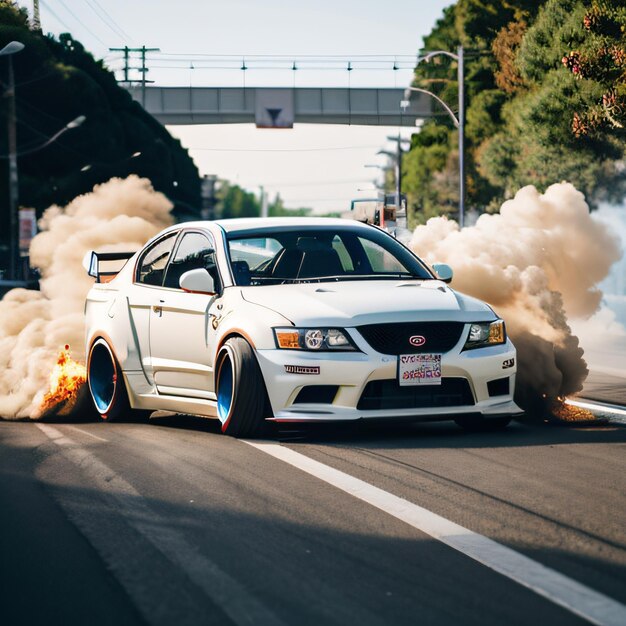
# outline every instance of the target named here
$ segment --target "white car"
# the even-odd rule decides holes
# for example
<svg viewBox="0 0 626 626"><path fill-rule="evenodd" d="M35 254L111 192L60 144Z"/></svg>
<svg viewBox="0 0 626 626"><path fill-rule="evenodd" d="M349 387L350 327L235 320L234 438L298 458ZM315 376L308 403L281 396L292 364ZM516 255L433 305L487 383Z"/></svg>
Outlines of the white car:
<svg viewBox="0 0 626 626"><path fill-rule="evenodd" d="M520 411L513 399L517 354L505 331L505 324L486 303L456 292L447 285L453 274L447 265L429 267L393 237L378 228L349 220L316 218L262 218L178 224L163 231L136 253L88 254L84 265L96 279L86 301L86 344L88 383L94 403L103 420L126 419L135 411L169 410L219 418L224 433L236 436L259 436L267 422L334 422L348 420L414 420L453 419L466 428L503 427ZM119 272L105 268L122 260L127 261Z"/></svg>

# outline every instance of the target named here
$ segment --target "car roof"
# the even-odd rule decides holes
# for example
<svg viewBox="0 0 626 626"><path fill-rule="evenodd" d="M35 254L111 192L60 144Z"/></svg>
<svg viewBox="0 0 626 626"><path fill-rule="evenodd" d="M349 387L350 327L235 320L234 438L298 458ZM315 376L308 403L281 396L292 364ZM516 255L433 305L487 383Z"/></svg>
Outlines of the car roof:
<svg viewBox="0 0 626 626"><path fill-rule="evenodd" d="M303 217L269 217L267 218L247 218L225 219L209 221L184 222L177 225L178 227L191 228L206 228L212 225L217 225L229 233L241 232L265 228L295 227L302 228L311 227L354 226L364 228L369 228L358 221L341 218Z"/></svg>

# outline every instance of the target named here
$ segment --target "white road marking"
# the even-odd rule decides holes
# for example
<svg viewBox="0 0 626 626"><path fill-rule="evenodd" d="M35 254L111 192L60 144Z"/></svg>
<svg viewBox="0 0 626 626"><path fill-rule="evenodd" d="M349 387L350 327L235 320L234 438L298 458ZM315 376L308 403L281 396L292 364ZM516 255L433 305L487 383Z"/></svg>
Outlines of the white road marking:
<svg viewBox="0 0 626 626"><path fill-rule="evenodd" d="M587 400L582 401L570 399L566 399L565 403L573 406L589 410L593 412L597 412L610 415L611 422L626 424L626 409L618 406Z"/></svg>
<svg viewBox="0 0 626 626"><path fill-rule="evenodd" d="M110 441L106 439L93 434L87 431L74 426L68 425L67 424L67 428L74 430L100 441L105 442Z"/></svg>
<svg viewBox="0 0 626 626"><path fill-rule="evenodd" d="M58 446L64 458L76 465L98 488L101 493L111 499L116 513L124 517L125 522L136 530L170 561L176 565L216 604L238 625L266 624L272 626L282 626L282 622L266 607L248 593L246 589L188 542L182 534L173 529L171 523L156 512L134 487L97 458L92 452L85 449L55 428L45 424L37 424L38 428Z"/></svg>
<svg viewBox="0 0 626 626"><path fill-rule="evenodd" d="M605 626L624 626L626 622L626 606L501 544L461 526L426 509L304 455L277 444L245 440L247 444L313 476L381 510L529 589L558 605L594 624Z"/></svg>

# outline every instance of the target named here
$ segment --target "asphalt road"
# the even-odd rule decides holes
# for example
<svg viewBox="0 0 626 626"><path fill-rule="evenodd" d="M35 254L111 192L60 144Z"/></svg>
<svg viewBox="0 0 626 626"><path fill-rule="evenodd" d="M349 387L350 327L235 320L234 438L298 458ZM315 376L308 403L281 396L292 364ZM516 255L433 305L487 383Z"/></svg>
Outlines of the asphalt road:
<svg viewBox="0 0 626 626"><path fill-rule="evenodd" d="M587 398L607 403L626 406L626 335L614 335L608 337L603 341L598 340L585 347L584 357L590 371L580 395Z"/></svg>
<svg viewBox="0 0 626 626"><path fill-rule="evenodd" d="M152 418L149 424L45 424L0 422L0 621L4 626L132 624L174 625L223 624L475 624L485 625L586 624L595 610L600 623L626 623L626 428L620 425L574 428L515 424L503 433L467 434L447 423L313 432L283 431L278 439L258 447L220 435L212 421L180 416Z"/></svg>

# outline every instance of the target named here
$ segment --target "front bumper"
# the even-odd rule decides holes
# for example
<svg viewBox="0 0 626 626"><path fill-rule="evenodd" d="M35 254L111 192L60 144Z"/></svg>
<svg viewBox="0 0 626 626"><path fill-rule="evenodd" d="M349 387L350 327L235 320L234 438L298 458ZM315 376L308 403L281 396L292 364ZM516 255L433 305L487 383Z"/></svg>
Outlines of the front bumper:
<svg viewBox="0 0 626 626"><path fill-rule="evenodd" d="M480 414L485 418L520 415L522 411L513 401L516 367L505 367L516 355L515 348L509 340L501 345L461 352L464 339L452 350L442 355L442 378L467 378L475 403L459 406L367 410L357 409L359 401L368 382L376 380L393 380L397 379L398 356L382 354L372 350L359 336L357 343L362 352L315 353L295 350L268 349L256 351L273 412L273 420L279 422L329 422L336 421L394 419L418 420L449 419L460 415ZM338 390L331 403L295 401L301 390L308 385L337 386ZM489 396L488 382L503 378L509 378L509 393L505 395Z"/></svg>

